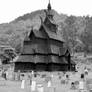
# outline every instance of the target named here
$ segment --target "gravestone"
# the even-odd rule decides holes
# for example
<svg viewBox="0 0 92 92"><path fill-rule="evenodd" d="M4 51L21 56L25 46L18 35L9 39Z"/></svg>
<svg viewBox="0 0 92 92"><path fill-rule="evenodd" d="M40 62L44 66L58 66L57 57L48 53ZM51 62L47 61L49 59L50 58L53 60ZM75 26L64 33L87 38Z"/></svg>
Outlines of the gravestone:
<svg viewBox="0 0 92 92"><path fill-rule="evenodd" d="M24 89L25 87L25 80L22 80L21 87L21 89Z"/></svg>
<svg viewBox="0 0 92 92"><path fill-rule="evenodd" d="M86 85L87 89L92 91L92 79L86 79Z"/></svg>

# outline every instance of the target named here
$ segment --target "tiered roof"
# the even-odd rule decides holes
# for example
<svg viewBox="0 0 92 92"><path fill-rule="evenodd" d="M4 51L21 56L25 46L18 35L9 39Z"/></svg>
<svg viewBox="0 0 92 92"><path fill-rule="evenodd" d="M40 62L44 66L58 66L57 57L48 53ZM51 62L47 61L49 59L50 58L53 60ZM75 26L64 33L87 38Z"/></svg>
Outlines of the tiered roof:
<svg viewBox="0 0 92 92"><path fill-rule="evenodd" d="M41 16L40 18L41 20L41 24L39 29L37 30L36 30L32 28L32 30L31 30L29 35L25 37L24 41L24 45L22 54L21 55L17 61L20 62L25 62L40 63L53 63L51 62L55 63L68 64L68 63L63 56L65 55L66 50L67 49L63 48L63 44L64 40L61 36L57 34L58 28L57 30L57 25L56 25L52 15L51 12L52 11L51 8L50 3L48 6L48 10L45 10L46 15L46 19L45 17L44 22Z"/></svg>

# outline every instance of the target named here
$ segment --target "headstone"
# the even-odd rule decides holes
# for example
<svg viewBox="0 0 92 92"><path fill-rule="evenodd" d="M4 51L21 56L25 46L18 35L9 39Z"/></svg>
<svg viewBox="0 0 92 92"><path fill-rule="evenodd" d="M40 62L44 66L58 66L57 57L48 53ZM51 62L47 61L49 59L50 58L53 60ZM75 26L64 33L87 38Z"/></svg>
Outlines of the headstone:
<svg viewBox="0 0 92 92"><path fill-rule="evenodd" d="M32 78L30 76L29 82L30 80L30 85L32 85Z"/></svg>
<svg viewBox="0 0 92 92"><path fill-rule="evenodd" d="M86 86L88 90L92 90L92 79L87 79L86 82Z"/></svg>
<svg viewBox="0 0 92 92"><path fill-rule="evenodd" d="M52 74L51 77L52 78L55 76Z"/></svg>
<svg viewBox="0 0 92 92"><path fill-rule="evenodd" d="M3 75L4 79L7 80L6 76L6 72L4 72Z"/></svg>
<svg viewBox="0 0 92 92"><path fill-rule="evenodd" d="M70 83L69 82L69 75L66 75L66 84Z"/></svg>
<svg viewBox="0 0 92 92"><path fill-rule="evenodd" d="M61 84L65 84L67 82L65 80L61 80Z"/></svg>
<svg viewBox="0 0 92 92"><path fill-rule="evenodd" d="M17 75L19 81L20 79L20 71L19 69Z"/></svg>
<svg viewBox="0 0 92 92"><path fill-rule="evenodd" d="M84 74L81 74L81 78L80 76L81 80L82 80L86 79L85 78Z"/></svg>
<svg viewBox="0 0 92 92"><path fill-rule="evenodd" d="M32 81L31 90L31 91L35 91L36 89L36 81Z"/></svg>
<svg viewBox="0 0 92 92"><path fill-rule="evenodd" d="M84 90L84 83L85 82L81 81L79 83L79 90Z"/></svg>
<svg viewBox="0 0 92 92"><path fill-rule="evenodd" d="M73 81L71 84L71 89L75 90L76 89L75 84Z"/></svg>
<svg viewBox="0 0 92 92"><path fill-rule="evenodd" d="M8 79L9 73L8 75L8 71L6 71L6 79Z"/></svg>
<svg viewBox="0 0 92 92"><path fill-rule="evenodd" d="M32 71L32 75L34 75L34 71Z"/></svg>
<svg viewBox="0 0 92 92"><path fill-rule="evenodd" d="M51 81L48 81L47 87L51 87Z"/></svg>
<svg viewBox="0 0 92 92"><path fill-rule="evenodd" d="M44 87L40 84L38 84L37 87L37 91L40 92L44 92Z"/></svg>
<svg viewBox="0 0 92 92"><path fill-rule="evenodd" d="M86 69L84 71L86 76L87 74L88 76L88 70Z"/></svg>
<svg viewBox="0 0 92 92"><path fill-rule="evenodd" d="M21 89L24 89L25 87L25 80L22 80L21 87Z"/></svg>
<svg viewBox="0 0 92 92"><path fill-rule="evenodd" d="M66 79L64 75L61 80L61 84L65 84L66 83Z"/></svg>

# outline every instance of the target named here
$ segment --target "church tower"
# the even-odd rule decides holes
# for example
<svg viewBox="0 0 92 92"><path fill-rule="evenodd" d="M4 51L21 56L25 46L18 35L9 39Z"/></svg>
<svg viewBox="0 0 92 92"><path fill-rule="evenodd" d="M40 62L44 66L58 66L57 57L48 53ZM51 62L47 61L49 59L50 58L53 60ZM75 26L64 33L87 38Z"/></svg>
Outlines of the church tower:
<svg viewBox="0 0 92 92"><path fill-rule="evenodd" d="M51 5L50 0L49 1L47 8L47 16L51 19L53 19L52 9Z"/></svg>
<svg viewBox="0 0 92 92"><path fill-rule="evenodd" d="M51 9L51 7L50 0L49 1L49 3L47 9L48 7L48 11L52 10Z"/></svg>
<svg viewBox="0 0 92 92"><path fill-rule="evenodd" d="M57 24L55 22L54 17L53 19L54 13L53 15L54 10L53 12L51 5L50 0L49 1L46 11L45 9L44 11L46 16L44 22L44 23L48 29L49 31L57 33L56 32L57 28Z"/></svg>

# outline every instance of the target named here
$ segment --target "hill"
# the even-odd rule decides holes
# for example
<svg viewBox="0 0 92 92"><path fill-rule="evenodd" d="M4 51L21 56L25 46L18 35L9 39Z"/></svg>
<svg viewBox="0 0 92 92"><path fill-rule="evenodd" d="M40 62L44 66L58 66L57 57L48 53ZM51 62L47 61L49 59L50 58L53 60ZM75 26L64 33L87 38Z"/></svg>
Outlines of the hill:
<svg viewBox="0 0 92 92"><path fill-rule="evenodd" d="M0 24L0 43L3 43L1 42L6 43L7 42L8 43L14 47L15 47L19 44L21 43L21 40L22 42L25 36L25 32L27 31L30 31L32 26L34 26L34 28L38 29L40 25L40 20L39 16L43 16L41 17L45 18L45 15L44 10L38 10L36 11L35 11L31 13L29 13L19 17L13 21L12 21L9 23ZM53 10L54 18L57 24L60 22L64 21L64 18L68 17L63 15L61 17L57 12Z"/></svg>
<svg viewBox="0 0 92 92"><path fill-rule="evenodd" d="M32 12L19 17L9 23L0 24L0 46L3 42L3 44L9 44L13 47L19 50L20 50L23 40L26 34L26 31L30 31L33 25L34 29L38 29L40 25L40 20L39 16L43 16L42 17L44 20L45 16L44 10L38 10L33 12ZM85 39L85 36L89 36L90 32L91 34L91 28L92 30L91 26L92 18L87 16L85 17L78 16L80 17L72 16L68 16L64 14L59 14L54 10L52 10L54 17L55 22L58 24L59 30L62 35L63 33L64 39L65 37L66 42L70 42L66 44L68 45L69 43L70 48L72 47L76 47L76 45L80 46L81 48L81 45L78 45L81 41L83 43L82 45L84 45L90 42L86 40L87 43L85 43L84 39L83 41L83 36ZM85 35L85 30L88 30L89 32L89 34L87 35ZM91 36L90 34L90 38L91 40ZM91 47L91 44L90 45Z"/></svg>

